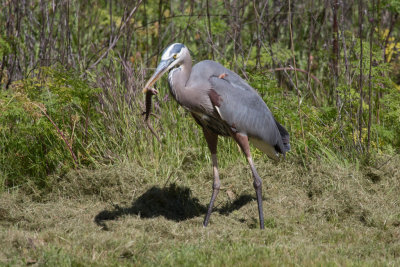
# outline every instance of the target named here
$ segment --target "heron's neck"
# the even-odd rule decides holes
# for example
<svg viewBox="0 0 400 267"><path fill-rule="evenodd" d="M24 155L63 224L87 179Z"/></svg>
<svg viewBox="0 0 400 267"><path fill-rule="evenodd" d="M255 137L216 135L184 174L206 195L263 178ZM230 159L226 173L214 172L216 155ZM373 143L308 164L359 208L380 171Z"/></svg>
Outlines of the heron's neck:
<svg viewBox="0 0 400 267"><path fill-rule="evenodd" d="M170 79L170 87L173 95L176 99L176 100L182 104L182 102L181 102L185 97L185 92L187 81L189 80L192 67L192 63L190 57L187 61L186 59L183 64L177 69L172 71Z"/></svg>

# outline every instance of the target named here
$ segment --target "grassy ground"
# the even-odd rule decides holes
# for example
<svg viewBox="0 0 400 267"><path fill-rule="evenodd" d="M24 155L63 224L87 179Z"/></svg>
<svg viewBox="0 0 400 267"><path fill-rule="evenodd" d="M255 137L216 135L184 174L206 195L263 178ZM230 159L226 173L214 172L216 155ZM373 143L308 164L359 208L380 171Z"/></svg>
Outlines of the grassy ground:
<svg viewBox="0 0 400 267"><path fill-rule="evenodd" d="M212 179L210 166L199 168L189 160L172 174L159 176L155 170L132 161L98 169L74 171L63 177L54 177L52 191L40 194L19 189L1 194L0 200L0 263L7 265L23 265L27 264L67 266L152 265L209 265L213 266L239 264L245 266L292 265L400 265L400 185L399 156L381 158L374 163L375 167L360 167L356 164L344 165L319 161L311 161L307 170L290 157L286 161L275 165L264 157L257 159L256 163L263 181L264 209L266 229L262 231L258 229L258 215L250 171L243 161L229 163L221 168L222 189L217 199L215 211L212 215L209 228L202 228L202 222L211 192Z"/></svg>

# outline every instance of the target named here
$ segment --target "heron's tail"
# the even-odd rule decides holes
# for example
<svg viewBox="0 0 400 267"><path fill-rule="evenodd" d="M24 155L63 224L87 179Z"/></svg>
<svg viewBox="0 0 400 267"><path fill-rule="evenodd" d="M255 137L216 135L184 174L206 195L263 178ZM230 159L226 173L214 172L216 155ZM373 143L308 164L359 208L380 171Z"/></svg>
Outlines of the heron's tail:
<svg viewBox="0 0 400 267"><path fill-rule="evenodd" d="M290 151L291 147L290 146L290 141L289 134L285 128L278 122L275 119L275 122L277 126L281 136L283 144L285 151L281 151L284 153Z"/></svg>

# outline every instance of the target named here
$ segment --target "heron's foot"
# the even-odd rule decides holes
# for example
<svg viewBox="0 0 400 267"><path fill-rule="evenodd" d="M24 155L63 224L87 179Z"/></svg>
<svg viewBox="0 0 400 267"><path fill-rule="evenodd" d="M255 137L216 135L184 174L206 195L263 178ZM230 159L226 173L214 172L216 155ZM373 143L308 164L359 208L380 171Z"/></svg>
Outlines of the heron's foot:
<svg viewBox="0 0 400 267"><path fill-rule="evenodd" d="M160 120L160 116L151 112L150 114L149 112L149 117L151 115L152 116L159 120ZM142 115L146 115L147 114L145 110L143 113L142 111Z"/></svg>
<svg viewBox="0 0 400 267"><path fill-rule="evenodd" d="M147 90L153 94L151 95L157 95L158 94L158 90L157 90L154 88L150 88Z"/></svg>
<svg viewBox="0 0 400 267"><path fill-rule="evenodd" d="M207 213L204 219L203 226L203 227L207 227L212 211L212 209L214 205L214 203L220 189L219 177L217 182L213 185L213 191L210 202Z"/></svg>

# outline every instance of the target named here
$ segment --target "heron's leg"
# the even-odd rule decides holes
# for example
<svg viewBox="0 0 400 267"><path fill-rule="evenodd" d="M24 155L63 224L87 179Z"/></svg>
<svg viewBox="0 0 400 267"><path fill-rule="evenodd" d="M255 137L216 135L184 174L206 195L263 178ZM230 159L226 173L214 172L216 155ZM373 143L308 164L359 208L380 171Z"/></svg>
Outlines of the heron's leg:
<svg viewBox="0 0 400 267"><path fill-rule="evenodd" d="M220 187L220 182L218 170L217 155L217 147L218 135L204 128L203 127L203 132L207 142L209 148L211 153L213 168L213 173L214 179L213 186L213 190L207 213L204 220L203 225L205 227L207 226L212 210L214 203L219 191Z"/></svg>
<svg viewBox="0 0 400 267"><path fill-rule="evenodd" d="M255 189L256 193L258 208L260 224L260 228L264 230L264 220L262 204L262 181L256 170L254 163L251 156L249 143L248 138L247 136L239 133L232 133L232 135L235 140L239 145L246 156L248 162L251 168L254 180L253 185Z"/></svg>

